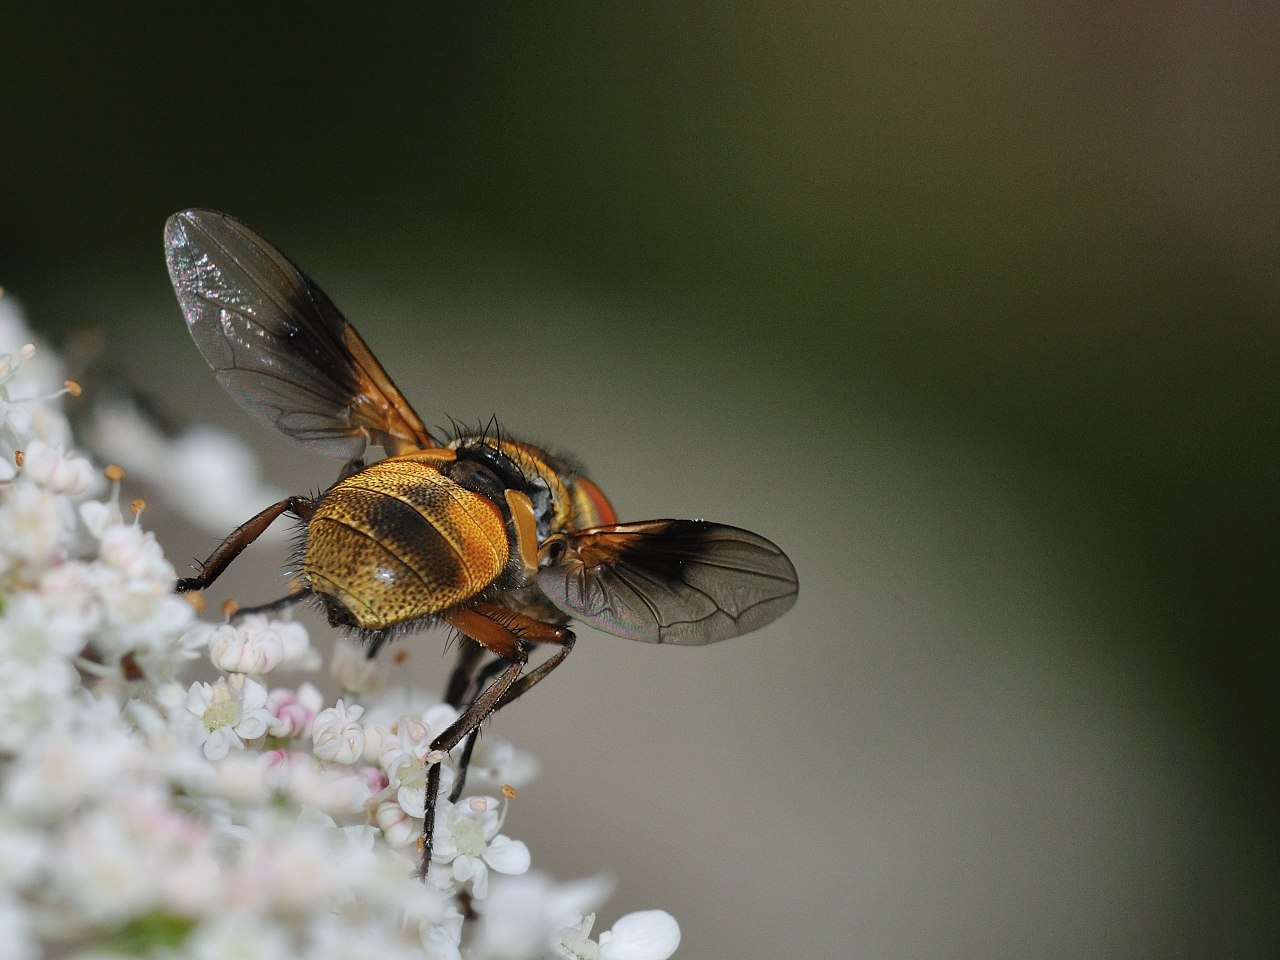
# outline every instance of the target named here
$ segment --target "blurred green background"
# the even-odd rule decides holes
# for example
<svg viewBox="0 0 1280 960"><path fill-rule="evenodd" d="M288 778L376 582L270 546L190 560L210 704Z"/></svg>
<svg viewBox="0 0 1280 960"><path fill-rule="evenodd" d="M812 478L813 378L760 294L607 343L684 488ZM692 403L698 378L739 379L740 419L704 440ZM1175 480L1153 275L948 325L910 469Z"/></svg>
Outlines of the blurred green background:
<svg viewBox="0 0 1280 960"><path fill-rule="evenodd" d="M466 5L462 8L147 5L7 16L0 161L0 281L51 339L91 325L108 329L110 361L188 417L226 424L270 457L271 479L298 492L324 486L333 465L265 435L222 395L185 335L161 262L160 226L179 207L212 206L243 219L299 261L353 319L429 424L487 419L581 456L627 517L702 515L755 528L788 548L802 576L801 605L761 635L700 651L655 650L591 636L551 685L494 726L544 759L544 777L519 798L508 825L562 878L610 867L620 886L604 916L661 905L682 921L685 957L1268 956L1280 925L1275 824L1277 642L1280 241L1280 11L1268 5L1038 3L1010 7L957 4ZM206 554L212 537L164 517L151 520L173 558ZM419 660L428 684L444 675L434 637Z"/></svg>

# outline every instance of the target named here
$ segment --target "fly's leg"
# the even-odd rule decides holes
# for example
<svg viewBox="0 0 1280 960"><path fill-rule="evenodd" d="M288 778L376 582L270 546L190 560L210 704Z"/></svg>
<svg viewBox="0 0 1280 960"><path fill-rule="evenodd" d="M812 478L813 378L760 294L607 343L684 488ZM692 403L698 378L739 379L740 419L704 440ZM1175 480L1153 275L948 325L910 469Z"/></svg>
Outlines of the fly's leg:
<svg viewBox="0 0 1280 960"><path fill-rule="evenodd" d="M432 752L447 753L478 729L481 723L504 702L515 687L517 696L544 677L562 661L572 645L573 636L570 631L497 606L480 604L473 607L455 609L445 614L443 618L462 634L474 640L500 658L498 671L490 684L476 697L459 718L429 744ZM419 876L425 879L431 860L435 822L435 811L440 785L440 766L438 762L429 764L423 814L424 819ZM529 645L541 643L559 645L562 649L523 679L532 683L520 683L522 671L527 663Z"/></svg>
<svg viewBox="0 0 1280 960"><path fill-rule="evenodd" d="M287 608L311 596L312 591L306 587L302 587L279 599L265 603L236 609L231 619L234 620L247 615L273 613Z"/></svg>
<svg viewBox="0 0 1280 960"><path fill-rule="evenodd" d="M180 593L204 589L211 585L240 553L258 538L270 524L287 511L306 522L314 511L315 501L308 497L290 496L268 507L241 525L227 537L202 565L197 575L178 580L174 590Z"/></svg>
<svg viewBox="0 0 1280 960"><path fill-rule="evenodd" d="M467 638L460 638L458 659L447 686L443 701L456 709L461 709L467 689L472 686L472 675L484 651L483 647L477 643L467 642ZM478 684L473 698L478 695L479 689Z"/></svg>
<svg viewBox="0 0 1280 960"><path fill-rule="evenodd" d="M458 765L456 778L449 797L450 802L456 802L463 792L472 755L480 730L478 726L467 735ZM473 701L477 699L485 688L500 672L504 665L503 659L494 659L475 676L473 686ZM474 645L475 649L481 649L478 645Z"/></svg>

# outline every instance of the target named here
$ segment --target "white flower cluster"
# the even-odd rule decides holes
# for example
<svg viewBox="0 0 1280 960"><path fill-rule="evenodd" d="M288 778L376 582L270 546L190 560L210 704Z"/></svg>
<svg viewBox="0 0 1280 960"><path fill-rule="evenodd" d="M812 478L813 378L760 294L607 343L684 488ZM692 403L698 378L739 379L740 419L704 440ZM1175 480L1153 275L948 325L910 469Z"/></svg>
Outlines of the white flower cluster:
<svg viewBox="0 0 1280 960"><path fill-rule="evenodd" d="M411 692L388 686L385 669L340 640L328 669L344 694L331 705L310 681L278 686L269 676L312 676L322 664L301 624L254 615L218 625L197 620L194 607L172 591L176 573L140 521L141 505L121 510L119 471L101 472L76 452L58 398L76 386L60 384L52 357L33 346L12 304L0 298L0 960L121 955L161 958L414 958L664 960L679 946L679 926L663 911L631 913L593 941L594 913L610 886L600 878L562 885L529 871L529 848L501 833L510 796L536 772L533 759L494 737L482 738L473 756L469 782L494 793L447 801L455 770L428 745L458 714L446 704L414 702ZM443 763L432 861L426 883L413 879L429 765ZM202 654L212 662L211 682L183 678Z"/></svg>

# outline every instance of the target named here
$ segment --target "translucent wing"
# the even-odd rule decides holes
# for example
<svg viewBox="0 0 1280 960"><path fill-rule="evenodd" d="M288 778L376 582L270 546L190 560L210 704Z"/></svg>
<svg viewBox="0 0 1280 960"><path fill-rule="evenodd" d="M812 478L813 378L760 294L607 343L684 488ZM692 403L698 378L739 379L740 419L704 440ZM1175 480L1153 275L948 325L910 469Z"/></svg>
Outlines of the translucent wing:
<svg viewBox="0 0 1280 960"><path fill-rule="evenodd" d="M379 445L391 453L436 446L420 420L351 325L327 297L295 264L251 230L231 217L212 211L188 209L169 218L165 231L166 258L173 285L194 341L222 384L247 409L292 439L349 460L361 456L368 442Z"/></svg>
<svg viewBox="0 0 1280 960"><path fill-rule="evenodd" d="M772 622L794 604L799 590L796 572L786 555L771 541L743 529L699 520L655 520L597 528L565 534L565 549L557 561L538 572L538 585L557 608L610 634L646 642L701 645L744 634Z"/></svg>

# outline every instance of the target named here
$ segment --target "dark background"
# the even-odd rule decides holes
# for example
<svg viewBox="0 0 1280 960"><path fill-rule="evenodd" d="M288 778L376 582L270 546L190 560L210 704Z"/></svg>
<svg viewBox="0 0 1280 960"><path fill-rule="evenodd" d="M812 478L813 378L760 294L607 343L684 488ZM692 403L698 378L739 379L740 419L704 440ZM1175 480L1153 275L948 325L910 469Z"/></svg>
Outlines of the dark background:
<svg viewBox="0 0 1280 960"><path fill-rule="evenodd" d="M7 21L0 130L0 281L47 338L102 326L116 369L170 400L177 415L227 424L270 455L272 479L299 492L326 484L333 465L268 437L224 399L187 340L161 264L160 225L177 208L210 205L244 219L304 265L354 320L428 423L488 418L579 454L628 517L703 515L755 528L786 545L802 575L801 605L763 635L700 651L655 650L591 636L544 694L496 727L543 758L545 775L516 802L509 831L530 841L535 863L566 878L608 867L620 882L602 925L626 910L661 905L682 921L685 957L1265 955L1276 930L1276 627L1280 303L1277 10L1265 5L1042 3L1012 9L951 4L755 4L492 6L425 12L375 6L358 16L300 5L111 8ZM175 559L207 552L211 540L161 512L151 522ZM432 639L422 667L435 685L441 669Z"/></svg>

